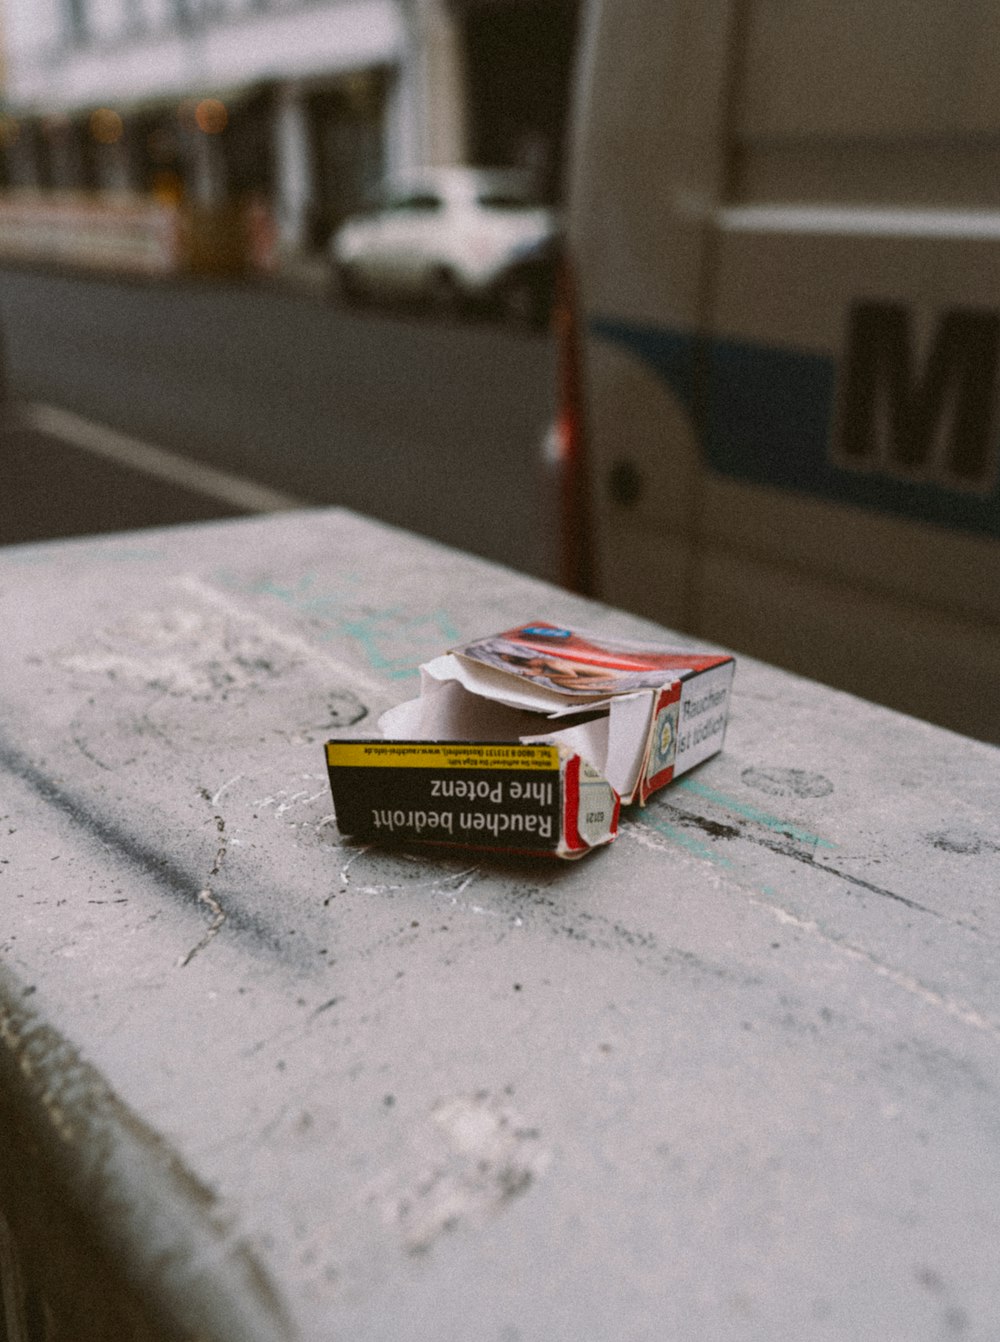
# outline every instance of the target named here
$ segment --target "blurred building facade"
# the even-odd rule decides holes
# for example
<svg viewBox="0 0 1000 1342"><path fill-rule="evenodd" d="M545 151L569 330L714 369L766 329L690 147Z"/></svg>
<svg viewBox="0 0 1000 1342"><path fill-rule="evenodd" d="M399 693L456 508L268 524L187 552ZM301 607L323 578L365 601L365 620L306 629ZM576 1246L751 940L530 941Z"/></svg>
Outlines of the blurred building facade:
<svg viewBox="0 0 1000 1342"><path fill-rule="evenodd" d="M341 218L359 205L382 176L419 165L468 161L530 165L551 189L557 180L579 0L6 0L6 108L0 124L0 186L24 191L138 194L207 208L234 201L266 202L281 245L291 249L318 247Z"/></svg>

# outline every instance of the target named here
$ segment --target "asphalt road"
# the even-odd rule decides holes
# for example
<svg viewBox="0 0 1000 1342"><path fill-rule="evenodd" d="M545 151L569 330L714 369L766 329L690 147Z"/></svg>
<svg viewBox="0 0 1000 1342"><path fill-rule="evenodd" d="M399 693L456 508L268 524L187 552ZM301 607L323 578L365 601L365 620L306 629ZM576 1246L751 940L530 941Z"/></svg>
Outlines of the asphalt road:
<svg viewBox="0 0 1000 1342"><path fill-rule="evenodd" d="M1 436L4 482L0 529L2 543L231 515L248 510L230 495L146 473L144 466L109 460L16 414L16 409L38 403L70 410L98 433L105 427L190 462L311 505L340 504L541 576L553 575L553 543L545 512L538 447L551 411L555 360L550 338L477 321L444 323L416 313L353 312L330 305L319 294L266 285L117 280L0 267L0 316L8 387L15 410Z"/></svg>
<svg viewBox="0 0 1000 1342"><path fill-rule="evenodd" d="M120 531L237 516L246 511L198 490L185 488L83 451L51 434L39 433L17 415L8 418L0 430L0 460L3 464L3 488L0 492L0 544L26 543L96 533Z"/></svg>

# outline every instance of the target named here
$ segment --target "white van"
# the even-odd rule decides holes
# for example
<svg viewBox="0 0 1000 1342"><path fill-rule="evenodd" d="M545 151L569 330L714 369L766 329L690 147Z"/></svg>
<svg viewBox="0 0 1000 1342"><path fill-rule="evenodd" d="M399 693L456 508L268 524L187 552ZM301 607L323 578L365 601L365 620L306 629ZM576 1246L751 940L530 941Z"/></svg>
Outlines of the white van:
<svg viewBox="0 0 1000 1342"><path fill-rule="evenodd" d="M581 50L567 209L567 246L574 312L563 324L563 403L557 439L571 505L565 537L569 582L658 620L977 736L1000 742L1000 7L992 0L879 4L850 0L589 0Z"/></svg>

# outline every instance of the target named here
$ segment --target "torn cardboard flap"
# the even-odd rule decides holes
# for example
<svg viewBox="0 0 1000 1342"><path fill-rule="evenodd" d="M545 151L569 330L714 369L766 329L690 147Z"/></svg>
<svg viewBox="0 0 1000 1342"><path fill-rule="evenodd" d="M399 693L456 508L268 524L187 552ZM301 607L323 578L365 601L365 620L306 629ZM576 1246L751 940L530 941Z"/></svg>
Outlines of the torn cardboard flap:
<svg viewBox="0 0 1000 1342"><path fill-rule="evenodd" d="M649 794L722 748L735 663L725 654L679 651L603 638L538 621L458 648L421 666L421 695L386 712L380 720L383 741L328 742L327 757L339 828L355 837L413 839L576 856L615 837L621 803L645 802Z"/></svg>

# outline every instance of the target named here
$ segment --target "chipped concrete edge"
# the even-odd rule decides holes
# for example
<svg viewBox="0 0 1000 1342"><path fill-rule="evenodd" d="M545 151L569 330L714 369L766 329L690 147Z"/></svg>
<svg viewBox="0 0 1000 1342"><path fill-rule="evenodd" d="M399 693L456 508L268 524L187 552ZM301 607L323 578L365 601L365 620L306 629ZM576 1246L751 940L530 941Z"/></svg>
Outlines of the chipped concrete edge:
<svg viewBox="0 0 1000 1342"><path fill-rule="evenodd" d="M202 1183L164 1137L139 1118L65 1037L47 1023L35 1002L33 989L0 965L0 1108L13 1115L19 1134L4 1134L26 1148L17 1155L43 1166L119 1280L124 1294L136 1298L164 1338L190 1338L202 1342L293 1342L298 1333L269 1274L214 1191Z"/></svg>

